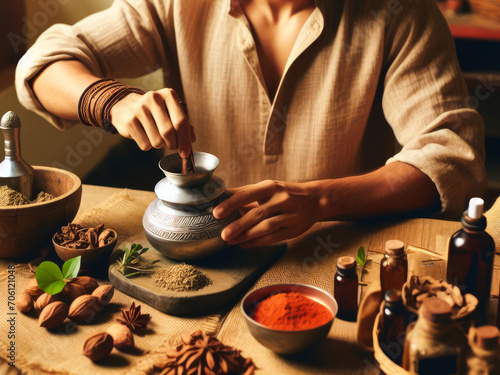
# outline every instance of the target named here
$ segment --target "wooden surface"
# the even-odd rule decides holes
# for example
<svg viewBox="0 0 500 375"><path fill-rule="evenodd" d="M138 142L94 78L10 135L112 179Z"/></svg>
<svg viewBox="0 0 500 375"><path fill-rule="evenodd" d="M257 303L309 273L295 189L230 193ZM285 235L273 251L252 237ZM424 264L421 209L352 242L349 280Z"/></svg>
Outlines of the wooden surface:
<svg viewBox="0 0 500 375"><path fill-rule="evenodd" d="M404 240L406 244L425 248L440 254L445 253L447 240L452 233L461 226L458 222L453 222L429 219L415 219L399 223L385 224L376 226L350 225L342 226L342 237L352 237L354 243L364 244L370 250L374 260L372 267L377 267L375 254L381 251L386 240L396 238ZM325 344L313 352L298 355L293 358L278 358L279 361L292 361L300 369L310 362L314 364L327 358L332 367L330 374L376 374L377 372L373 357L362 353L355 343L355 337L356 323L347 322L336 319ZM298 247L315 245L318 237L331 232L334 237L337 225L333 223L320 223L313 227L311 231L295 240L290 241L289 251L297 251ZM117 189L84 185L81 205L79 215L91 207L101 202L119 190ZM5 362L0 362L0 374L13 375L19 373L14 369L10 368ZM498 295L499 273L497 256L497 265L495 269L492 293ZM151 192L136 191L130 190L132 197L145 198L151 197ZM274 369L263 366L261 374L272 374ZM1 260L0 265L4 270L10 262L6 260ZM222 326L226 325L228 320L222 320ZM298 370L302 373L306 374L311 372ZM245 352L245 346L238 348ZM239 327L243 330L247 327Z"/></svg>
<svg viewBox="0 0 500 375"><path fill-rule="evenodd" d="M205 274L212 280L212 284L196 291L179 292L167 290L156 285L154 279L148 276L141 276L126 278L119 270L118 263L112 263L109 269L109 280L117 289L125 293L145 302L160 311L173 315L180 315L200 313L207 313L239 299L258 278L283 254L285 247L278 245L245 250L234 246L227 249L222 253L212 257L207 261L196 263L196 268ZM141 256L144 260L155 264L155 268L160 269L182 263L167 258L152 247L144 236L140 243L149 248L148 252ZM116 259L122 254L122 250L115 250L111 259Z"/></svg>

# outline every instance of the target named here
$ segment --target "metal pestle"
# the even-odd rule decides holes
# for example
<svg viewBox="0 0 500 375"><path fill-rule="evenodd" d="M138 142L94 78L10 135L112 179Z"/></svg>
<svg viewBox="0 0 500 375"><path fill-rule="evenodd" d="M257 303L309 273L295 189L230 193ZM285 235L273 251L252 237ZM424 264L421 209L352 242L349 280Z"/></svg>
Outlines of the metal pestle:
<svg viewBox="0 0 500 375"><path fill-rule="evenodd" d="M181 173L183 174L187 174L196 173L196 169L194 159L193 150L191 147L191 151L188 157L189 158L182 158L182 168ZM188 115L187 104L183 101L178 102L181 106L187 117Z"/></svg>
<svg viewBox="0 0 500 375"><path fill-rule="evenodd" d="M5 158L0 164L0 186L6 185L10 188L19 192L31 200L32 197L34 170L31 166L22 159L21 155L20 134L21 122L18 116L13 112L9 110L2 118L0 124L0 129L3 133L5 154Z"/></svg>

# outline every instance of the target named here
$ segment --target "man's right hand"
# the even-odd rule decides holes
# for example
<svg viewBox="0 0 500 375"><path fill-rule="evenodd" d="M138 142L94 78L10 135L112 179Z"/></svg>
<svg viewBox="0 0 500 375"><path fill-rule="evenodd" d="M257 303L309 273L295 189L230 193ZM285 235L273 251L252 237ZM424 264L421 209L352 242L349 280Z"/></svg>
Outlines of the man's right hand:
<svg viewBox="0 0 500 375"><path fill-rule="evenodd" d="M157 91L150 91L143 95L133 93L128 95L113 106L110 112L111 122L122 136L133 139L142 150L146 151L152 148L161 148L166 145L168 149L173 150L178 149L181 157L187 158L191 151L191 144L196 139L193 127L185 114L177 94L174 90L167 88Z"/></svg>

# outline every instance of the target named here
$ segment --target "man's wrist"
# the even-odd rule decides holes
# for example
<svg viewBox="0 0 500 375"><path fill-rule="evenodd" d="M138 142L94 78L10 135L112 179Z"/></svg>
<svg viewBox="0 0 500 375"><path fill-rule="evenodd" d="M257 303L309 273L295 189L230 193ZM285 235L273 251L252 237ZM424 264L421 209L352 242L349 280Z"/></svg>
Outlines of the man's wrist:
<svg viewBox="0 0 500 375"><path fill-rule="evenodd" d="M340 217L342 214L340 213L343 207L337 199L336 200L339 181L340 180L329 179L325 180L320 180L308 182L306 184L306 188L310 194L316 198L316 206L314 212L314 221L316 222L334 220Z"/></svg>

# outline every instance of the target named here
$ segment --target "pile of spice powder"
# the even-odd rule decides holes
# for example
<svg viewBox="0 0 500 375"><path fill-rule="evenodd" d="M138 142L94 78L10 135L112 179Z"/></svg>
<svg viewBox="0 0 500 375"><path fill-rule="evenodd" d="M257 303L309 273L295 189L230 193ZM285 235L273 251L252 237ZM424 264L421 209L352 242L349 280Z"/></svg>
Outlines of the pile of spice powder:
<svg viewBox="0 0 500 375"><path fill-rule="evenodd" d="M26 205L32 203L39 203L49 201L55 198L54 196L48 193L41 191L33 201L30 201L27 197L20 193L10 188L6 185L0 187L0 206L15 206Z"/></svg>
<svg viewBox="0 0 500 375"><path fill-rule="evenodd" d="M206 275L193 266L183 263L163 269L154 273L153 277L157 286L164 288L168 290L181 292L182 291L196 291L212 284L212 280Z"/></svg>
<svg viewBox="0 0 500 375"><path fill-rule="evenodd" d="M0 206L16 206L23 205L31 203L28 198L27 198L22 194L10 188L6 185L0 187Z"/></svg>
<svg viewBox="0 0 500 375"><path fill-rule="evenodd" d="M258 303L253 312L252 317L254 320L272 329L291 331L302 330L314 328L321 326L327 323L333 316L332 312L325 306L297 292L290 292L273 295Z"/></svg>

